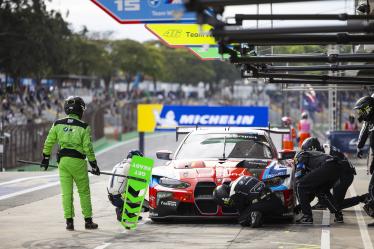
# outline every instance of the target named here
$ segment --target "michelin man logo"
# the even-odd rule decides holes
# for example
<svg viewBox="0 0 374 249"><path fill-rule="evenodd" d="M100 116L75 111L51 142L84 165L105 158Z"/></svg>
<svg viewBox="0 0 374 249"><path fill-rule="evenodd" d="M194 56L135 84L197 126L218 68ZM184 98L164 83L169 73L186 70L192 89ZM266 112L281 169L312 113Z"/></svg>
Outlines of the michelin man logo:
<svg viewBox="0 0 374 249"><path fill-rule="evenodd" d="M178 122L175 119L175 113L172 111L171 110L166 113L165 118L160 117L160 113L159 113L155 109L154 114L156 121L157 125L162 126L160 127L171 128L176 128L174 127L178 126Z"/></svg>
<svg viewBox="0 0 374 249"><path fill-rule="evenodd" d="M156 8L160 6L161 2L161 0L148 0L148 5L153 8Z"/></svg>

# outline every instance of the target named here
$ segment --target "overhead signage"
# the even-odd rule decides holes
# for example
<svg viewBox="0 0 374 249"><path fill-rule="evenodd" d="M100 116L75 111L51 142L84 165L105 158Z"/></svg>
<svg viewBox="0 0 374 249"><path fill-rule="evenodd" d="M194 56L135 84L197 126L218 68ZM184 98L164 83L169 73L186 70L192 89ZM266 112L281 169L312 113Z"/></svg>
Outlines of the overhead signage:
<svg viewBox="0 0 374 249"><path fill-rule="evenodd" d="M237 106L232 106L228 107L224 106L183 106L151 104L138 104L138 132L153 132L156 130L167 130L174 129L178 126L197 126L244 127L268 127L268 107L260 106L251 107Z"/></svg>
<svg viewBox="0 0 374 249"><path fill-rule="evenodd" d="M213 36L209 33L213 26L208 25L188 24L148 24L144 26L167 45L170 47L198 46L205 45L217 45L217 44Z"/></svg>
<svg viewBox="0 0 374 249"><path fill-rule="evenodd" d="M122 24L156 23L196 23L196 14L192 12L187 12L182 0L143 0L90 0L93 2L113 18Z"/></svg>
<svg viewBox="0 0 374 249"><path fill-rule="evenodd" d="M219 50L218 47L214 46L213 47L211 46L207 47L201 46L199 47L187 47L187 48L189 51L200 59L203 60L210 60L227 59L230 57L228 54L224 54L222 58L222 56L223 55L219 54Z"/></svg>

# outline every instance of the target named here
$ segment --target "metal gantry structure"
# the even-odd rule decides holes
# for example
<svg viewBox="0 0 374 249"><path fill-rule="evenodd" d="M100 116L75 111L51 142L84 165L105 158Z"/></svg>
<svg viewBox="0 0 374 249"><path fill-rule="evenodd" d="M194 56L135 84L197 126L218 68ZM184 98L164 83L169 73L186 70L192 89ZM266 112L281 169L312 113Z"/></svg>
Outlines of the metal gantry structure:
<svg viewBox="0 0 374 249"><path fill-rule="evenodd" d="M329 108L330 130L338 129L337 121L338 111L337 94L339 90L353 90L364 89L369 92L374 86L374 77L367 77L352 75L354 71L374 69L374 53L354 53L354 47L358 45L367 45L374 44L374 15L369 5L372 0L366 1L366 5L358 9L362 12L334 14L299 14L295 13L283 14L255 14L235 14L229 17L223 17L226 8L230 6L243 5L257 5L270 4L273 9L272 4L283 3L312 2L317 1L321 2L330 0L184 0L187 10L196 12L198 24L208 24L213 27L210 33L216 40L221 54L228 54L230 62L241 68L243 78L264 78L268 83L281 84L283 90L289 91L304 90L312 85L315 89L329 91ZM262 46L280 46L301 45L320 45L328 47L325 54L281 54L259 55L258 48ZM257 21L271 20L269 21L279 20L294 21L295 25L280 27L258 28L249 28L244 25L244 21ZM325 21L336 21L342 25L317 25L301 27L295 23L306 20ZM352 53L340 53L336 47L341 45L352 45Z"/></svg>

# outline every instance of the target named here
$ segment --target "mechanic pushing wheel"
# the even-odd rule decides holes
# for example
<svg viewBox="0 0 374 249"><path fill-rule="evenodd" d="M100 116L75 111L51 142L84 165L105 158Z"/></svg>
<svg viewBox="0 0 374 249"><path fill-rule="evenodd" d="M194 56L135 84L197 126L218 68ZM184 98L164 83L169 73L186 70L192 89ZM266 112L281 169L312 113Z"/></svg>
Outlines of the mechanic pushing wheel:
<svg viewBox="0 0 374 249"><path fill-rule="evenodd" d="M358 116L358 121L360 122L364 121L363 125L361 129L358 141L357 150L357 157L362 158L363 156L363 148L370 133L370 150L372 154L371 156L372 158L370 163L369 161L369 168L368 173L372 174L369 186L369 196L364 207L365 212L370 216L374 218L374 174L373 176L374 168L374 161L373 157L374 147L374 136L373 132L374 122L374 98L370 96L366 96L359 99L355 104L354 108L357 112ZM367 225L370 226L374 226L374 222Z"/></svg>
<svg viewBox="0 0 374 249"><path fill-rule="evenodd" d="M81 120L83 114L86 106L82 98L70 96L66 99L64 105L65 112L68 116L55 122L49 132L44 145L43 154L43 158L41 166L47 170L49 163L51 153L54 145L58 142L59 148L57 157L62 195L62 201L67 230L74 230L74 224L73 220L74 216L73 195L73 183L74 181L78 189L82 211L84 217L86 229L97 229L98 225L92 221L92 209L89 182L87 167L87 163L85 159L87 157L92 169L92 173L96 175L100 175L100 171L97 163L92 144L91 133L91 129L86 123Z"/></svg>
<svg viewBox="0 0 374 249"><path fill-rule="evenodd" d="M240 215L238 221L241 226L249 226L253 228L260 227L263 221L263 217L269 215L280 215L286 211L281 201L270 189L266 187L264 183L256 178L251 176L241 176L229 184L223 184L217 187L213 192L213 196L217 204L224 205L238 209Z"/></svg>

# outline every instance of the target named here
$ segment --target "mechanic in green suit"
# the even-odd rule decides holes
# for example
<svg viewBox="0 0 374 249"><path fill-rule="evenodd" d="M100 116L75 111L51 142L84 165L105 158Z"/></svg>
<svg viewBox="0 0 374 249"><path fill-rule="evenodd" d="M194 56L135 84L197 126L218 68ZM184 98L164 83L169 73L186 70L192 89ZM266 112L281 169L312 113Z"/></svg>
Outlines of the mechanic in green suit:
<svg viewBox="0 0 374 249"><path fill-rule="evenodd" d="M75 182L79 194L82 211L85 221L85 229L97 229L98 225L92 221L92 209L86 158L87 157L92 169L92 173L96 175L100 175L100 171L96 161L91 139L91 131L89 127L85 122L81 121L82 116L86 106L82 98L70 96L66 99L64 105L65 112L68 116L55 122L50 130L44 145L43 154L43 159L41 165L47 170L51 153L54 145L58 142L59 148L57 156L59 167L60 182L62 194L62 201L67 230L74 230L74 224L73 220L74 216L73 195L73 182Z"/></svg>

